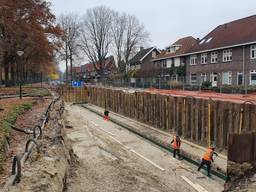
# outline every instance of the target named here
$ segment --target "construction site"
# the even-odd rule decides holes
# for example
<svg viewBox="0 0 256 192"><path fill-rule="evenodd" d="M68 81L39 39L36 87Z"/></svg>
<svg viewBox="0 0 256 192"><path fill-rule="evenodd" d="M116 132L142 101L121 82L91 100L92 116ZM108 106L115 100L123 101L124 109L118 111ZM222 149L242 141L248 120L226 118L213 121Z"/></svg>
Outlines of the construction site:
<svg viewBox="0 0 256 192"><path fill-rule="evenodd" d="M78 0L67 1L59 0L0 0L0 192L256 192L256 17L255 13L256 1L227 1L183 0L177 1L163 0L152 3L146 0L131 0L127 1L107 0L88 1Z"/></svg>
<svg viewBox="0 0 256 192"><path fill-rule="evenodd" d="M82 88L60 87L56 88L46 88L50 93L39 100L34 96L37 102L12 125L12 134L4 145L2 155L6 161L1 163L5 170L1 172L1 191L120 191L184 191L199 192L246 191L250 192L255 191L256 183L255 164L256 156L255 149L256 145L255 122L255 95L229 95L205 92L191 92L150 89L141 90L95 86L90 86ZM213 156L210 177L207 173L207 167L203 166L201 171L197 170L208 147L213 145L217 154ZM173 158L174 149L171 142L177 134L181 139L180 156ZM104 111L109 111L109 119L104 118ZM8 102L7 96L1 96L1 101ZM26 118L32 114L37 114L35 119ZM10 99L15 99L15 94L9 94ZM28 100L33 95L27 95Z"/></svg>

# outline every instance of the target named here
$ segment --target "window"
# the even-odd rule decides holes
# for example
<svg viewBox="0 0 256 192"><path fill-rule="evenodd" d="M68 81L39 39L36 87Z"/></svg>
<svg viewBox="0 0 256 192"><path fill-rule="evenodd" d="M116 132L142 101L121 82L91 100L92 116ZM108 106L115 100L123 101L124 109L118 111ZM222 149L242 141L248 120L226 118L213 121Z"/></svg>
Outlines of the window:
<svg viewBox="0 0 256 192"><path fill-rule="evenodd" d="M212 52L211 55L211 63L217 63L218 61L218 52Z"/></svg>
<svg viewBox="0 0 256 192"><path fill-rule="evenodd" d="M190 79L191 86L192 85L196 85L197 81L197 75L195 74L191 74Z"/></svg>
<svg viewBox="0 0 256 192"><path fill-rule="evenodd" d="M251 47L250 56L251 54L251 59L256 59L256 45L252 45Z"/></svg>
<svg viewBox="0 0 256 192"><path fill-rule="evenodd" d="M162 60L162 67L164 68L168 67L167 66L166 60Z"/></svg>
<svg viewBox="0 0 256 192"><path fill-rule="evenodd" d="M206 43L209 43L212 39L212 37L211 37L207 39Z"/></svg>
<svg viewBox="0 0 256 192"><path fill-rule="evenodd" d="M191 57L190 55L190 65L196 65L196 61L197 57L196 55L192 55Z"/></svg>
<svg viewBox="0 0 256 192"><path fill-rule="evenodd" d="M227 62L232 61L232 49L227 49L229 50L224 50L223 53L223 62Z"/></svg>
<svg viewBox="0 0 256 192"><path fill-rule="evenodd" d="M179 67L180 65L180 58L178 58L180 57L176 58L172 61L174 61L174 67Z"/></svg>
<svg viewBox="0 0 256 192"><path fill-rule="evenodd" d="M206 82L207 81L207 77L206 73L202 73L201 76L201 83Z"/></svg>
<svg viewBox="0 0 256 192"><path fill-rule="evenodd" d="M205 54L201 54L201 64L207 64L207 53L203 53Z"/></svg>
<svg viewBox="0 0 256 192"><path fill-rule="evenodd" d="M232 83L232 72L223 72L222 75L222 84L225 85L231 85Z"/></svg>
<svg viewBox="0 0 256 192"><path fill-rule="evenodd" d="M250 72L250 85L256 85L256 70L254 70Z"/></svg>
<svg viewBox="0 0 256 192"><path fill-rule="evenodd" d="M237 75L237 85L243 85L244 80L243 79L243 73L242 72L238 72Z"/></svg>
<svg viewBox="0 0 256 192"><path fill-rule="evenodd" d="M201 44L205 43L206 39L202 39L204 40L201 40L199 44Z"/></svg>

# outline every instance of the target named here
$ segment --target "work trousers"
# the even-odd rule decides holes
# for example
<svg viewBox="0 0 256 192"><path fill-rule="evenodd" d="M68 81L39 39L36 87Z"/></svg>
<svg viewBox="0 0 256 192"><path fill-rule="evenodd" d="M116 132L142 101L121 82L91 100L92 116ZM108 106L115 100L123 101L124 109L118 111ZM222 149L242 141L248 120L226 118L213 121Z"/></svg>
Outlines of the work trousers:
<svg viewBox="0 0 256 192"><path fill-rule="evenodd" d="M176 153L180 159L181 158L180 153L180 149L174 149L173 152L173 157L176 158Z"/></svg>
<svg viewBox="0 0 256 192"><path fill-rule="evenodd" d="M199 172L201 168L205 165L207 166L207 175L210 176L211 168L211 161L210 161L203 159L202 160L202 161L199 167L198 166L198 170Z"/></svg>

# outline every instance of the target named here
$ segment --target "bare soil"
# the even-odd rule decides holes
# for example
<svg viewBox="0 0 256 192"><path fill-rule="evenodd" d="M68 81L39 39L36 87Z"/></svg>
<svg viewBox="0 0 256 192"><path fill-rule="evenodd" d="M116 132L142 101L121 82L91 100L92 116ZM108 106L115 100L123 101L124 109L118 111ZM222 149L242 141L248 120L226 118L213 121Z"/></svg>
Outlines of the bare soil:
<svg viewBox="0 0 256 192"><path fill-rule="evenodd" d="M10 111L14 104L18 104L25 103L29 101L31 102L35 102L35 104L32 108L32 109L26 112L22 115L18 117L16 121L15 126L22 129L29 128L31 128L40 123L42 118L45 111L51 100L47 99L40 99L24 98L23 100L15 99L11 99L1 100L0 102L3 103L4 109L4 113L2 117L4 117L6 113L10 112ZM6 178L10 175L12 160L13 156L20 153L24 152L25 148L25 144L27 140L31 137L31 135L27 135L23 133L19 132L13 130L11 133L10 140L10 148L8 152L6 162L6 166L4 166L4 170L2 174L0 176L0 188L5 184L6 180Z"/></svg>

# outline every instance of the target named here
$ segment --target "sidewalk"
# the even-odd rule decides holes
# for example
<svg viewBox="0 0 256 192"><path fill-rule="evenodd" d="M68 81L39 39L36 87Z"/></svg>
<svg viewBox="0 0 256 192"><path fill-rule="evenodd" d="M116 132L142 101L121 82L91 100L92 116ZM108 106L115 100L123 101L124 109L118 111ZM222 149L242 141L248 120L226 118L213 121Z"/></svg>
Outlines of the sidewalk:
<svg viewBox="0 0 256 192"><path fill-rule="evenodd" d="M139 133L160 143L165 145L171 141L173 137L173 135L155 128L143 123L139 122L135 120L121 115L113 112L110 112L110 116L111 120L120 122L121 123L125 125L127 125L134 130L134 131ZM195 161L200 162L200 161L206 150L206 148L190 142L182 139L181 152L181 154ZM219 155L215 160L213 164L213 169L216 170L223 172L221 173L226 173L227 165L227 158L225 155L219 154ZM82 105L89 109L98 113L103 114L104 110L105 109L89 104Z"/></svg>

